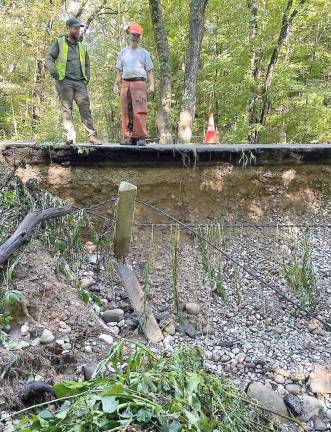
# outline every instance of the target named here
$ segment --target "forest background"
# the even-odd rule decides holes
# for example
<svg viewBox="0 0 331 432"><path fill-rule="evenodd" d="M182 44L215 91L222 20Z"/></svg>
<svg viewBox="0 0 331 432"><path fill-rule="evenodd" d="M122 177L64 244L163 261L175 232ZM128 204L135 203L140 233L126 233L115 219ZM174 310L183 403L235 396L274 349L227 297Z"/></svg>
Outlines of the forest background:
<svg viewBox="0 0 331 432"><path fill-rule="evenodd" d="M126 26L136 20L144 26L143 46L151 52L155 66L156 93L149 101L149 129L151 139L159 139L163 142L202 142L207 125L209 112L213 112L222 143L322 143L331 141L331 51L330 0L93 0L9 0L0 2L1 37L0 90L0 140L62 141L63 137L61 115L52 79L45 68L45 54L52 41L65 33L65 21L70 16L76 16L86 24L83 37L88 47L92 63L92 77L89 87L92 111L99 134L106 141L113 142L118 140L120 132L119 99L112 93L116 60L119 50L127 44ZM79 140L86 140L81 126L79 126ZM80 124L78 110L75 110L76 125Z"/></svg>

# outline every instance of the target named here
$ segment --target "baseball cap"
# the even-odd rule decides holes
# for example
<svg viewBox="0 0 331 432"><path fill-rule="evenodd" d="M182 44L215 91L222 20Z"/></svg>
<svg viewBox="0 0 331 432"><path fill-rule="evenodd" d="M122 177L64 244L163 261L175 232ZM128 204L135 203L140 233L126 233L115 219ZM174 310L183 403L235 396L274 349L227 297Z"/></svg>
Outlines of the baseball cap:
<svg viewBox="0 0 331 432"><path fill-rule="evenodd" d="M69 18L66 22L66 26L69 27L84 27L84 26L78 19L74 18Z"/></svg>

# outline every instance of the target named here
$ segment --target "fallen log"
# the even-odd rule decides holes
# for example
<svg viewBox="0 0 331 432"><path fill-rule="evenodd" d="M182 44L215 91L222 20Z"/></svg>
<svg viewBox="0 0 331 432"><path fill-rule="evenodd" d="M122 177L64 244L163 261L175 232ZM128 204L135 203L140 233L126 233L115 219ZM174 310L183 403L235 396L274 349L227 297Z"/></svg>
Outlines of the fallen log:
<svg viewBox="0 0 331 432"><path fill-rule="evenodd" d="M137 315L140 325L147 339L153 343L160 343L163 339L163 335L155 318L150 308L144 300L144 295L138 280L133 270L126 264L122 262L114 260L114 266L125 288L132 306Z"/></svg>
<svg viewBox="0 0 331 432"><path fill-rule="evenodd" d="M27 214L16 230L8 240L0 246L0 265L4 264L21 246L27 243L31 240L32 234L33 229L40 223L48 220L53 219L64 216L73 212L77 210L77 208L73 206L67 206L63 207L50 208L45 210L35 211Z"/></svg>

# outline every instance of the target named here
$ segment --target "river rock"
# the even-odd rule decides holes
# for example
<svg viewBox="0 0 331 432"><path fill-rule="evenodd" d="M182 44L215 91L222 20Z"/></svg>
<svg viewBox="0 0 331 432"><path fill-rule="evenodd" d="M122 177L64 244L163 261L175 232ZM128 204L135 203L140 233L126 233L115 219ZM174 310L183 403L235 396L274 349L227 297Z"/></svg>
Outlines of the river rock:
<svg viewBox="0 0 331 432"><path fill-rule="evenodd" d="M301 393L302 391L302 389L300 385L296 384L287 384L285 387L285 388L290 394L297 395Z"/></svg>
<svg viewBox="0 0 331 432"><path fill-rule="evenodd" d="M293 416L297 417L303 414L303 405L302 401L298 398L298 396L292 394L288 394L283 399L285 404L289 411Z"/></svg>
<svg viewBox="0 0 331 432"><path fill-rule="evenodd" d="M23 336L27 336L29 334L30 328L28 325L25 324L21 326L21 335Z"/></svg>
<svg viewBox="0 0 331 432"><path fill-rule="evenodd" d="M175 336L176 330L174 322L171 322L164 327L164 331L168 334L173 336L174 334Z"/></svg>
<svg viewBox="0 0 331 432"><path fill-rule="evenodd" d="M284 416L288 416L288 412L285 404L282 398L273 390L262 384L258 382L253 382L248 386L247 394L251 397L261 402L266 408L271 410L276 413ZM279 422L284 422L284 418L277 416L276 417Z"/></svg>
<svg viewBox="0 0 331 432"><path fill-rule="evenodd" d="M274 381L278 384L284 384L286 380L285 380L284 376L280 375L275 375L274 377Z"/></svg>
<svg viewBox="0 0 331 432"><path fill-rule="evenodd" d="M313 421L314 423L314 427L315 431L321 432L324 431L330 431L329 427L327 425L323 420L318 417L315 417Z"/></svg>
<svg viewBox="0 0 331 432"><path fill-rule="evenodd" d="M197 315L199 314L201 310L201 306L199 304L195 303L187 303L185 306L185 308L186 312L190 315Z"/></svg>
<svg viewBox="0 0 331 432"><path fill-rule="evenodd" d="M124 311L121 309L115 309L111 310L107 310L101 314L102 317L104 321L108 323L111 322L119 322L123 320L124 315Z"/></svg>
<svg viewBox="0 0 331 432"><path fill-rule="evenodd" d="M83 367L83 371L84 379L87 381L91 379L96 369L95 366L85 365Z"/></svg>
<svg viewBox="0 0 331 432"><path fill-rule="evenodd" d="M194 338L196 337L197 333L197 331L194 325L191 323L185 318L184 318L178 327L179 332L181 332L187 334L189 337Z"/></svg>
<svg viewBox="0 0 331 432"><path fill-rule="evenodd" d="M331 393L331 370L319 369L316 370L310 374L309 381L308 383L310 387L312 392L318 394L327 394Z"/></svg>
<svg viewBox="0 0 331 432"><path fill-rule="evenodd" d="M40 338L40 342L44 344L48 344L53 342L55 339L54 335L53 334L50 330L46 329L44 329Z"/></svg>
<svg viewBox="0 0 331 432"><path fill-rule="evenodd" d="M114 340L112 336L110 335L105 334L101 334L99 337L99 339L106 343L106 344L111 345L112 345Z"/></svg>
<svg viewBox="0 0 331 432"><path fill-rule="evenodd" d="M87 289L91 287L96 283L94 279L91 277L85 277L81 279L81 288L83 289Z"/></svg>
<svg viewBox="0 0 331 432"><path fill-rule="evenodd" d="M305 394L302 396L303 410L302 414L299 418L302 422L306 422L310 420L312 418L319 415L319 414L323 409L323 403L316 398Z"/></svg>

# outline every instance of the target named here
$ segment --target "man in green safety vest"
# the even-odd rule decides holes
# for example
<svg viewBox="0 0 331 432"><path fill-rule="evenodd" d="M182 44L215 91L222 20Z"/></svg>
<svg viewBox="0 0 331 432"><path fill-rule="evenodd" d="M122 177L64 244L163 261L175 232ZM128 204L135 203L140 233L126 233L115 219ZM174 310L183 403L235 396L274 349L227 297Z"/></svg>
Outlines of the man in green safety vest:
<svg viewBox="0 0 331 432"><path fill-rule="evenodd" d="M66 144L75 144L76 140L76 134L73 123L72 116L73 101L75 101L79 109L82 122L89 138L89 142L93 144L100 144L96 131L93 125L93 121L90 109L90 104L87 86L90 79L90 62L88 53L85 45L80 42L80 31L83 26L79 20L75 18L71 18L66 21L67 32L67 36L60 37L55 41L49 49L46 56L46 66L55 82L56 89L63 111L63 123L67 135Z"/></svg>

